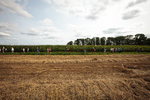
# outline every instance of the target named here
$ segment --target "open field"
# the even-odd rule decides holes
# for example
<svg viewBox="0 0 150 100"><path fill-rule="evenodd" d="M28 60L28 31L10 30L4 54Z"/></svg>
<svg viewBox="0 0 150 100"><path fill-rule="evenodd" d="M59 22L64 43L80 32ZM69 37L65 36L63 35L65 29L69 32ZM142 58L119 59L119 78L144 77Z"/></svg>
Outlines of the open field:
<svg viewBox="0 0 150 100"><path fill-rule="evenodd" d="M114 54L116 55L66 55L68 56L60 55L4 55L0 55L0 99L4 100L13 99L25 99L50 100L48 99L55 100L90 100L94 99L96 100L100 99L107 100L113 99L120 100L134 99L143 100L148 100L150 97L150 54L132 55L123 54L125 55L120 55Z"/></svg>

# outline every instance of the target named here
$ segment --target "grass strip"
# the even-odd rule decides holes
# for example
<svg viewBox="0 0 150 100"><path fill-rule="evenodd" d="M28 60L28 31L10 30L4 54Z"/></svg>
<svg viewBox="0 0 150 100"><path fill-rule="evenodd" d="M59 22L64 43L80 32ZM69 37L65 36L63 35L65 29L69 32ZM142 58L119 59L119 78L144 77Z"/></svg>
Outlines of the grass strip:
<svg viewBox="0 0 150 100"><path fill-rule="evenodd" d="M137 52L125 52L117 53L119 52L114 53L108 52L102 53L104 52L93 52L95 53L89 52L85 52L87 53L81 52L67 52L69 53L63 52L50 52L52 53L42 52L39 53L35 52L31 52L25 53L17 52L13 53L9 52L4 52L6 53L0 53L0 55L108 55L119 54L123 55L121 54L150 54L150 52L139 52L141 53Z"/></svg>

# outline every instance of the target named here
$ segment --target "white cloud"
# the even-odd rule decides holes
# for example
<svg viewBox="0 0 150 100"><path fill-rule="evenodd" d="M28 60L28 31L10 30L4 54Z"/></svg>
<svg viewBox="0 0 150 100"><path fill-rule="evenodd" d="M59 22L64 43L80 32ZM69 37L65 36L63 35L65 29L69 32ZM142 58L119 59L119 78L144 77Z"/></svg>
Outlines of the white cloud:
<svg viewBox="0 0 150 100"><path fill-rule="evenodd" d="M2 10L4 9L0 7L0 14L5 14L4 10Z"/></svg>
<svg viewBox="0 0 150 100"><path fill-rule="evenodd" d="M90 29L87 27L81 27L74 25L70 24L68 25L67 26L67 27L69 31L70 33L71 31L71 35L73 35L75 37L85 37L89 36L86 32L85 30Z"/></svg>
<svg viewBox="0 0 150 100"><path fill-rule="evenodd" d="M59 32L60 30L55 27L49 26L51 27L43 27L35 28L31 28L26 30L22 30L21 33L22 34L30 35L35 36L40 36L38 35L43 36L48 36L50 34L55 34Z"/></svg>
<svg viewBox="0 0 150 100"><path fill-rule="evenodd" d="M50 0L41 0L46 2L50 4L53 2Z"/></svg>
<svg viewBox="0 0 150 100"><path fill-rule="evenodd" d="M45 32L49 32L47 33L54 32L59 32L59 30L55 27L42 27L42 30Z"/></svg>
<svg viewBox="0 0 150 100"><path fill-rule="evenodd" d="M2 35L5 36L11 36L11 35L16 33L18 30L18 25L12 22L0 22L0 27L1 37Z"/></svg>
<svg viewBox="0 0 150 100"><path fill-rule="evenodd" d="M82 28L75 25L70 24L70 25L67 26L67 27L69 30L70 31L74 33L77 33L78 34L83 32Z"/></svg>
<svg viewBox="0 0 150 100"><path fill-rule="evenodd" d="M48 26L52 24L52 20L47 18L42 21L39 22L42 24Z"/></svg>
<svg viewBox="0 0 150 100"><path fill-rule="evenodd" d="M41 34L41 31L38 30L34 28L30 28L32 29L27 29L27 30L20 32L23 34L31 35L36 36Z"/></svg>
<svg viewBox="0 0 150 100"><path fill-rule="evenodd" d="M33 16L23 9L19 4L15 2L17 0L0 0L0 5L1 5L6 8L12 13L17 14L17 15L29 18L32 18Z"/></svg>
<svg viewBox="0 0 150 100"><path fill-rule="evenodd" d="M68 14L68 13L76 16L81 17L92 20L95 20L99 18L103 13L111 4L112 2L116 2L121 0L112 0L114 1L108 0L52 0L50 1L51 3L49 4L53 4L55 5L60 9L57 9L57 11L62 13L62 12L66 14ZM47 3L47 0L43 0L46 1Z"/></svg>
<svg viewBox="0 0 150 100"><path fill-rule="evenodd" d="M0 36L10 36L12 35L2 32L0 32Z"/></svg>
<svg viewBox="0 0 150 100"><path fill-rule="evenodd" d="M59 40L61 38L55 35L49 35L45 37L42 38L45 39L52 39Z"/></svg>
<svg viewBox="0 0 150 100"><path fill-rule="evenodd" d="M21 0L17 0L15 1L21 2Z"/></svg>
<svg viewBox="0 0 150 100"><path fill-rule="evenodd" d="M149 0L137 0L133 2L130 2L127 7L128 8L136 5L139 4L147 2Z"/></svg>
<svg viewBox="0 0 150 100"><path fill-rule="evenodd" d="M129 31L125 31L125 29L123 28L117 27L119 28L110 28L106 30L103 31L104 34L110 34L111 36L111 34L115 35L119 34L123 35L121 34L127 34L131 32Z"/></svg>
<svg viewBox="0 0 150 100"><path fill-rule="evenodd" d="M137 9L138 10L133 10L125 13L123 14L122 19L125 20L131 19L139 16L139 14L141 11Z"/></svg>

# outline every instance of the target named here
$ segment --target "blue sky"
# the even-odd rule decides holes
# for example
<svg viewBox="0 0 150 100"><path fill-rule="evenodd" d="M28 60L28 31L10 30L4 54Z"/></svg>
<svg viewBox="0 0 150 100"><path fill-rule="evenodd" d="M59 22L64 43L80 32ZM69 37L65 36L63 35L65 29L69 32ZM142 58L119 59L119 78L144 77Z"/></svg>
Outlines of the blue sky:
<svg viewBox="0 0 150 100"><path fill-rule="evenodd" d="M150 18L149 20L150 14L150 0L0 0L0 45L66 45L68 41L74 40L78 39L76 38L109 37L123 36L130 35L134 35L138 33L142 33L149 37L150 37Z"/></svg>

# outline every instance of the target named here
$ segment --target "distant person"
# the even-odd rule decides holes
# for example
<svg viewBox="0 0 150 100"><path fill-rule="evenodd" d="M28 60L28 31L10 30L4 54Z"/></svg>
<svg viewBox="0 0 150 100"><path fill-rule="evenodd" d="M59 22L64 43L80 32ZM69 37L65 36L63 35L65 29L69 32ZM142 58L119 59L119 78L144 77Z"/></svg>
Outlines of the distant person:
<svg viewBox="0 0 150 100"><path fill-rule="evenodd" d="M139 52L142 52L142 48L140 46Z"/></svg>
<svg viewBox="0 0 150 100"><path fill-rule="evenodd" d="M96 50L93 46L93 52L96 52Z"/></svg>
<svg viewBox="0 0 150 100"><path fill-rule="evenodd" d="M29 52L29 46L27 49L27 52Z"/></svg>
<svg viewBox="0 0 150 100"><path fill-rule="evenodd" d="M104 48L102 46L102 52L104 52Z"/></svg>
<svg viewBox="0 0 150 100"><path fill-rule="evenodd" d="M107 50L108 49L104 48L104 52L107 52Z"/></svg>
<svg viewBox="0 0 150 100"><path fill-rule="evenodd" d="M41 48L37 47L37 52L40 53L40 49Z"/></svg>
<svg viewBox="0 0 150 100"><path fill-rule="evenodd" d="M120 48L118 48L118 52L120 53Z"/></svg>
<svg viewBox="0 0 150 100"><path fill-rule="evenodd" d="M51 53L51 48L49 48L49 52Z"/></svg>
<svg viewBox="0 0 150 100"><path fill-rule="evenodd" d="M27 52L27 47L25 47L25 52Z"/></svg>
<svg viewBox="0 0 150 100"><path fill-rule="evenodd" d="M86 54L86 48L85 46L84 51Z"/></svg>
<svg viewBox="0 0 150 100"><path fill-rule="evenodd" d="M7 52L7 48L5 48L5 52Z"/></svg>
<svg viewBox="0 0 150 100"><path fill-rule="evenodd" d="M115 49L115 48L113 48L112 50L114 53Z"/></svg>
<svg viewBox="0 0 150 100"><path fill-rule="evenodd" d="M2 48L3 54L5 51L5 47Z"/></svg>
<svg viewBox="0 0 150 100"><path fill-rule="evenodd" d="M137 48L135 48L135 52L137 52Z"/></svg>
<svg viewBox="0 0 150 100"><path fill-rule="evenodd" d="M12 47L11 51L12 49L12 53L14 53L14 48Z"/></svg>
<svg viewBox="0 0 150 100"><path fill-rule="evenodd" d="M67 54L69 52L69 48L67 46Z"/></svg>
<svg viewBox="0 0 150 100"><path fill-rule="evenodd" d="M38 52L40 53L40 48L38 48Z"/></svg>
<svg viewBox="0 0 150 100"><path fill-rule="evenodd" d="M115 51L116 52L119 50L116 48Z"/></svg>
<svg viewBox="0 0 150 100"><path fill-rule="evenodd" d="M94 47L94 52L96 52L96 49Z"/></svg>
<svg viewBox="0 0 150 100"><path fill-rule="evenodd" d="M1 52L1 47L0 49L0 54Z"/></svg>
<svg viewBox="0 0 150 100"><path fill-rule="evenodd" d="M39 52L39 48L37 46L37 52Z"/></svg>
<svg viewBox="0 0 150 100"><path fill-rule="evenodd" d="M25 48L23 48L23 53L25 53Z"/></svg>
<svg viewBox="0 0 150 100"><path fill-rule="evenodd" d="M49 48L47 48L47 53L49 53Z"/></svg>

